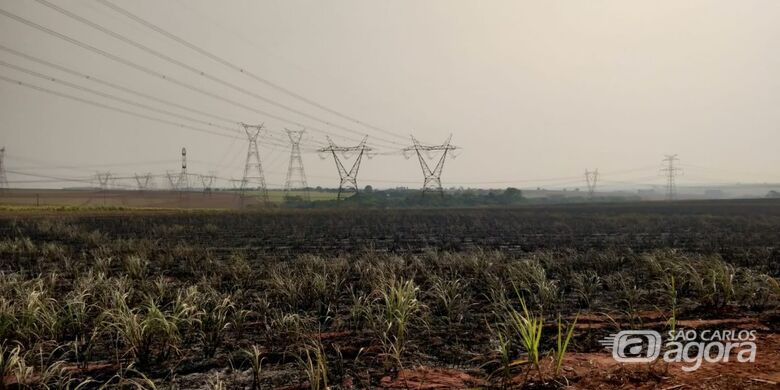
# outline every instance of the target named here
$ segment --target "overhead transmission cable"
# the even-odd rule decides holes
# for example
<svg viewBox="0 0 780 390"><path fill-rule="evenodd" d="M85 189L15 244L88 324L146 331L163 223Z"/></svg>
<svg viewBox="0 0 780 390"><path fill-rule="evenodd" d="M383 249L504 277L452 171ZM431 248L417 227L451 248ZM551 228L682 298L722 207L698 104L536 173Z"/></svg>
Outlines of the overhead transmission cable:
<svg viewBox="0 0 780 390"><path fill-rule="evenodd" d="M158 51L116 32L56 5L46 0L34 0L37 2L59 13L93 28L127 44L137 48L163 60L178 66L204 78L255 98L277 107L318 122L358 135L364 135L364 133L344 126L339 125L302 111L261 95L235 84L212 75L206 72ZM377 137L372 138L393 144L402 145L398 142Z"/></svg>
<svg viewBox="0 0 780 390"><path fill-rule="evenodd" d="M208 126L223 129L232 132L238 132L238 127L230 127L219 125L215 123L201 120L197 118L189 117L165 110L132 101L75 84L44 74L17 66L0 60L0 65L20 71L45 80L65 85L75 89L95 94L100 96L160 113L191 121L200 123ZM105 82L101 80L43 60L36 58L6 47L0 44L0 50L6 51L26 59L49 66L64 72L103 84L109 85L111 87L134 95L139 96L188 111L206 116L210 116L231 124L238 125L238 122L232 121L226 118L220 118L217 116L161 99L117 85ZM285 140L275 137L266 135L264 138L273 140L279 144L286 144ZM313 150L320 146L320 144L315 145L306 145Z"/></svg>
<svg viewBox="0 0 780 390"><path fill-rule="evenodd" d="M236 135L231 135L221 132L217 132L212 130L200 128L144 114L135 112L121 108L86 99L72 95L56 91L18 80L0 75L0 79L9 83L29 88L35 90L87 104L141 118L162 123L176 127L233 139L244 139ZM278 144L273 144L282 147L286 147L286 145Z"/></svg>
<svg viewBox="0 0 780 390"><path fill-rule="evenodd" d="M220 125L190 117L173 112L157 108L102 92L85 87L62 80L56 78L51 76L17 66L0 60L0 65L9 68L49 81L60 84L82 91L90 93L109 99L148 110L178 118L199 123L208 126L228 131L233 133L234 128ZM271 139L278 142L272 145L283 147L287 145L283 141L269 137L265 139Z"/></svg>
<svg viewBox="0 0 780 390"><path fill-rule="evenodd" d="M226 122L237 123L237 122L228 118L208 113L181 105L176 103L161 99L151 95L136 91L126 87L83 73L62 66L19 51L0 44L0 50L7 52L30 61L37 63L56 69L60 71L77 77L86 79L105 86L140 97L187 111L209 117ZM238 126L234 130L239 131Z"/></svg>
<svg viewBox="0 0 780 390"><path fill-rule="evenodd" d="M203 48L167 31L156 25L107 0L98 0L98 2L111 9L169 38L223 65L251 78L308 104L337 116L355 123L380 132L406 140L407 136L375 126L346 114L337 111L269 80L257 75L243 67L237 65L204 49Z"/></svg>
<svg viewBox="0 0 780 390"><path fill-rule="evenodd" d="M14 20L43 32L100 55L104 57L120 63L152 76L162 79L182 87L231 104L283 122L324 134L331 135L329 132L311 126L307 126L299 122L266 112L236 101L183 82L151 69L120 57L61 33L55 31L2 9L0 9L0 14ZM349 139L356 141L356 139L341 135L342 138Z"/></svg>

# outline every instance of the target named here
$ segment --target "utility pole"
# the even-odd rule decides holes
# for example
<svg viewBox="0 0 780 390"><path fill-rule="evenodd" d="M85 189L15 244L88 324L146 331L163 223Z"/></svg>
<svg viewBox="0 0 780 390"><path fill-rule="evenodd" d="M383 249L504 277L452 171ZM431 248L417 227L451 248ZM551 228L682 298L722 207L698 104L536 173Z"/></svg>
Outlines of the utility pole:
<svg viewBox="0 0 780 390"><path fill-rule="evenodd" d="M676 198L676 177L682 173L682 169L674 165L680 160L675 153L674 155L665 155L665 158L663 160L664 165L661 169L661 172L666 176L667 182L667 200L671 201Z"/></svg>
<svg viewBox="0 0 780 390"><path fill-rule="evenodd" d="M303 191L303 195L302 198L307 201L310 201L310 196L300 150L300 142L305 131L306 130L297 130L297 131L286 129L285 130L291 143L291 151L287 174L285 183L284 194L285 198L287 198L291 190L299 189Z"/></svg>
<svg viewBox="0 0 780 390"><path fill-rule="evenodd" d="M244 173L241 184L241 195L243 196L251 180L258 184L258 189L261 193L262 200L267 203L269 200L257 142L257 139L263 128L263 124L257 125L250 125L241 123L248 138L249 144L246 159Z"/></svg>
<svg viewBox="0 0 780 390"><path fill-rule="evenodd" d="M585 174L586 183L588 191L588 195L589 199L593 199L597 186L599 175L598 169L594 170L595 171L590 171L586 169Z"/></svg>
<svg viewBox="0 0 780 390"><path fill-rule="evenodd" d="M423 197L427 192L432 191L438 192L442 198L444 194L441 182L441 177L445 161L449 153L452 158L454 154L450 153L459 148L451 144L452 135L450 135L444 143L440 145L423 145L413 136L411 136L413 145L403 149L404 157L409 158L408 152L414 151L418 157L424 177L424 181L422 190ZM435 157L430 152L442 152L432 169L426 159L434 160Z"/></svg>
<svg viewBox="0 0 780 390"><path fill-rule="evenodd" d="M0 192L6 191L9 187L4 159L5 157L5 146L0 149Z"/></svg>
<svg viewBox="0 0 780 390"><path fill-rule="evenodd" d="M356 146L345 147L335 145L331 139L327 137L329 145L318 150L321 153L330 153L333 157L340 177L340 181L337 199L340 200L342 193L349 189L353 189L356 195L359 191L357 180L357 176L362 158L366 152L373 150L366 145L367 137L366 135L361 142ZM356 153L355 161L349 170L346 169L339 156L348 159L351 153Z"/></svg>

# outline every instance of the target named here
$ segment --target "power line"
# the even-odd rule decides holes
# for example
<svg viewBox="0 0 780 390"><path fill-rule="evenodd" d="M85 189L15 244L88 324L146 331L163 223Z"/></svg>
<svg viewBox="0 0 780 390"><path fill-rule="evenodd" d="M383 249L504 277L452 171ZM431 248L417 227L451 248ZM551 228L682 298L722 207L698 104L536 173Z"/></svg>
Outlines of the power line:
<svg viewBox="0 0 780 390"><path fill-rule="evenodd" d="M234 128L218 125L214 123L183 115L173 112L161 109L105 93L75 84L44 74L35 71L29 70L23 68L0 60L0 66L4 66L45 80L60 84L82 91L90 93L109 99L121 102L130 105L159 113L186 120L195 122L212 127L225 130L232 133ZM280 147L283 146L283 141L276 139L271 136L265 137L273 140L277 142L269 144ZM314 149L309 151L315 151Z"/></svg>
<svg viewBox="0 0 780 390"><path fill-rule="evenodd" d="M199 123L204 125L221 129L233 132L234 128L218 125L212 122L204 121L172 112L129 100L72 83L44 74L17 66L0 60L0 65L21 72L31 75L38 78L67 86L71 88L97 95L109 99L148 110L182 119Z"/></svg>
<svg viewBox="0 0 780 390"><path fill-rule="evenodd" d="M209 117L226 122L236 124L237 122L228 118L208 113L181 105L180 104L164 100L151 95L136 91L108 81L103 80L92 75L85 74L45 60L35 57L0 44L0 50L2 50L33 62L39 63L77 77L86 79L105 86L140 97L187 111ZM234 130L238 131L237 126Z"/></svg>
<svg viewBox="0 0 780 390"><path fill-rule="evenodd" d="M32 84L0 75L0 79L9 83L22 86L42 92L69 99L106 109L116 111L128 115L162 123L176 127L196 131L227 138L237 138L236 136L212 131L207 129L203 129L147 115L104 104L64 93L52 90Z"/></svg>
<svg viewBox="0 0 780 390"><path fill-rule="evenodd" d="M282 86L257 75L243 67L234 64L180 37L175 35L144 19L106 0L98 0L98 2L111 9L191 49L213 60L255 80L313 106L342 118L383 133L404 139L405 136L370 124L335 110L303 96Z"/></svg>
<svg viewBox="0 0 780 390"><path fill-rule="evenodd" d="M2 9L0 9L0 14L21 23L80 47L127 66L152 76L215 99L220 100L241 108L290 124L300 127L306 127L314 131L328 135L328 132L311 126L306 126L301 123L253 107L208 91L198 87L185 83L161 73L155 71L151 69L120 57L61 33L55 31ZM340 135L343 139L352 139L348 136Z"/></svg>
<svg viewBox="0 0 780 390"><path fill-rule="evenodd" d="M233 83L229 82L207 73L201 69L194 67L131 39L125 36L60 7L45 0L35 0L35 1L68 17L89 26L125 43L137 48L163 60L178 66L202 77L275 106L309 119L358 135L363 135L362 132L333 123L263 96ZM376 138L389 143L400 144L394 141L380 138Z"/></svg>

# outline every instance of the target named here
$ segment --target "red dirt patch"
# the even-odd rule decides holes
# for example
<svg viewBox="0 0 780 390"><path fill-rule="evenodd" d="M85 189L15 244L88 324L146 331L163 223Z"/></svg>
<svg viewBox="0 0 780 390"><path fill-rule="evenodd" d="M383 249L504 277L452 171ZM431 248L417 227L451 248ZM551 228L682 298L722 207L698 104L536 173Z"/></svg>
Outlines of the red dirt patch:
<svg viewBox="0 0 780 390"><path fill-rule="evenodd" d="M398 373L397 377L393 380L388 376L381 379L380 386L387 389L415 389L419 390L428 389L443 389L464 388L485 385L485 381L474 377L466 373L457 370L440 368L419 367L419 368L403 370Z"/></svg>
<svg viewBox="0 0 780 390"><path fill-rule="evenodd" d="M685 388L708 389L776 389L780 387L780 334L763 334L759 332L757 340L757 354L755 363L740 363L732 359L728 362L718 363L705 363L697 370L688 373L682 370L683 364L659 362L651 365L645 364L622 364L615 362L607 352L591 353L574 353L568 354L564 364L573 388L579 389L608 388L671 389Z"/></svg>

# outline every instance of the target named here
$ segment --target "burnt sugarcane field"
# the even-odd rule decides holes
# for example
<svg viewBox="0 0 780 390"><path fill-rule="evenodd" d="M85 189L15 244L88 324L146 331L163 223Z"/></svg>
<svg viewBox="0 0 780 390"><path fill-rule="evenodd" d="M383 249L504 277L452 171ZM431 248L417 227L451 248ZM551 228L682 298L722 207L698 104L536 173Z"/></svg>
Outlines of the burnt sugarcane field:
<svg viewBox="0 0 780 390"><path fill-rule="evenodd" d="M622 366L604 363L609 354L598 341L620 330L653 329L661 333L688 328L746 328L756 331L758 362L748 373L706 379L714 386L767 386L758 380L777 373L780 257L780 203L759 200L746 201L531 207L442 210L277 210L273 211L73 210L58 214L10 209L2 213L0 316L2 387L7 388L98 388L108 386L148 388L546 388L612 386L641 383L648 387L689 383L691 379L712 377L712 370L737 370L736 362L683 374L685 362Z"/></svg>

